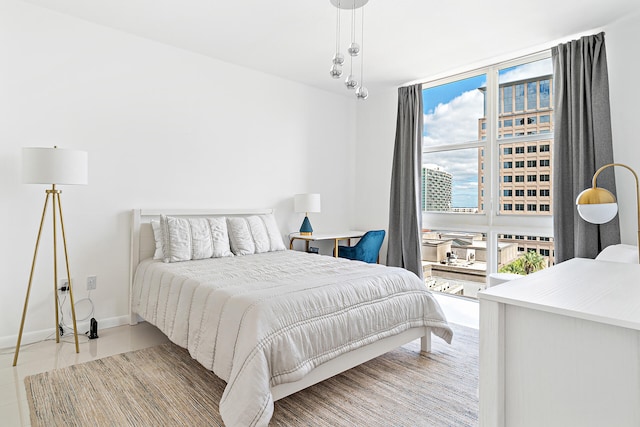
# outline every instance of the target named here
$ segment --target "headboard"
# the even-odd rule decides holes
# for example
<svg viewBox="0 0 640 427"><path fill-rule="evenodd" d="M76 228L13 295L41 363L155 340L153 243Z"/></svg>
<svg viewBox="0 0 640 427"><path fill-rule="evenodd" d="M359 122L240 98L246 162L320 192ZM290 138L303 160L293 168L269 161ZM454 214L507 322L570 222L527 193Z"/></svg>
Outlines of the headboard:
<svg viewBox="0 0 640 427"><path fill-rule="evenodd" d="M132 209L130 244L129 304L130 322L131 326L138 322L137 314L133 313L132 308L132 288L136 269L141 260L149 258L153 256L155 249L155 241L150 221L153 219L159 219L162 214L171 216L182 217L241 216L268 214L274 213L274 209L267 208L265 209Z"/></svg>

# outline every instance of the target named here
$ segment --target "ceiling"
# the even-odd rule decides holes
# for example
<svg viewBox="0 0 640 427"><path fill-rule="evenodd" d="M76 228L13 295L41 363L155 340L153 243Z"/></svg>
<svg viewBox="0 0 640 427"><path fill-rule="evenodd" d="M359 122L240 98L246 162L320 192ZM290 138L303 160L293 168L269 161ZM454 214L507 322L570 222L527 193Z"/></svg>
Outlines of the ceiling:
<svg viewBox="0 0 640 427"><path fill-rule="evenodd" d="M490 59L531 49L587 31L597 29L640 9L640 2L632 0L538 0L534 2L455 0L436 1L418 0L370 0L365 7L365 37L363 49L365 61L365 84L370 88L380 84L399 86L405 83L462 68ZM106 1L68 0L22 0L29 3L221 60L342 94L348 94L341 80L330 79L329 71L335 47L335 24L336 10L328 0L110 0ZM348 43L350 11L342 13L343 53Z"/></svg>

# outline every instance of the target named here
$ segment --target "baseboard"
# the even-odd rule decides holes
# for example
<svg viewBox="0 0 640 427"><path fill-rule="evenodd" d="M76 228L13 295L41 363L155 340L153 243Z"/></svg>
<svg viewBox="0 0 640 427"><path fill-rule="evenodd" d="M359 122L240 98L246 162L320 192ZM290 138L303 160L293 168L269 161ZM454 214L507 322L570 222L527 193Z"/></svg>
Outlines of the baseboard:
<svg viewBox="0 0 640 427"><path fill-rule="evenodd" d="M50 337L55 337L55 329L48 329L39 331L23 332L21 345L25 345L30 344L44 340ZM129 325L130 316L127 315L103 319L97 318L99 330L125 325ZM0 349L4 349L12 347L15 348L17 340L17 334L0 337ZM88 319L87 321L77 322L77 327L78 335L84 335L89 329L90 322Z"/></svg>

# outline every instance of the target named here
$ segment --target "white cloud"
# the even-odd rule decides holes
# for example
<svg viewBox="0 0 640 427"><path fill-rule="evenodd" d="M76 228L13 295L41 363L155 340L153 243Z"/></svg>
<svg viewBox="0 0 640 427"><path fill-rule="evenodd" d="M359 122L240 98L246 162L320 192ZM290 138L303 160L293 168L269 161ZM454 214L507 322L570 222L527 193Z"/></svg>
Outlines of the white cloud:
<svg viewBox="0 0 640 427"><path fill-rule="evenodd" d="M511 69L500 75L499 80L500 84L542 76L552 74L553 70L551 58L529 63Z"/></svg>
<svg viewBox="0 0 640 427"><path fill-rule="evenodd" d="M446 104L441 103L436 106L433 112L424 115L424 141L425 145L431 146L473 141L478 139L478 120L484 116L484 96L479 90L475 89L463 93Z"/></svg>

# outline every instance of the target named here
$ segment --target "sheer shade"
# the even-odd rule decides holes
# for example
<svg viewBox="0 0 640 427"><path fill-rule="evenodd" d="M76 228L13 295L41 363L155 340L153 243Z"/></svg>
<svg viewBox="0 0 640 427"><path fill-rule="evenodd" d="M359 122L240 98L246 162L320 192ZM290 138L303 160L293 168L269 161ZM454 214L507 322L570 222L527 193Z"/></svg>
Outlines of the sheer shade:
<svg viewBox="0 0 640 427"><path fill-rule="evenodd" d="M88 182L88 154L86 151L56 148L34 148L23 148L22 157L22 182L28 184L54 184L77 185L86 185Z"/></svg>
<svg viewBox="0 0 640 427"><path fill-rule="evenodd" d="M302 213L317 213L321 212L321 203L320 194L314 193L307 193L305 194L296 194L294 197L294 208L295 212Z"/></svg>

